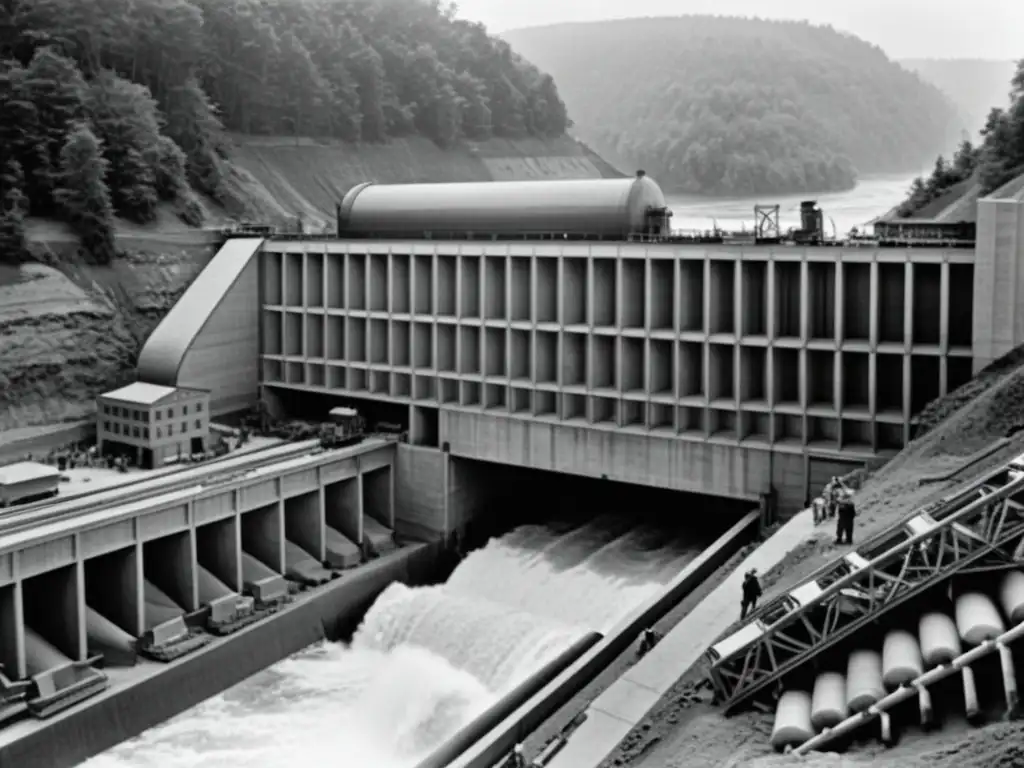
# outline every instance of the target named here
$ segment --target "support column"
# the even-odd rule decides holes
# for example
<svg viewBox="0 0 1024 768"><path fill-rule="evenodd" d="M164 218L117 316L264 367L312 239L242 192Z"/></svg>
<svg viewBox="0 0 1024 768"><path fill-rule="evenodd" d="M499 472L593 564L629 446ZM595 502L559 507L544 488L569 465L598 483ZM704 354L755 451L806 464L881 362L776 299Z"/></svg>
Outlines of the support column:
<svg viewBox="0 0 1024 768"><path fill-rule="evenodd" d="M939 330L940 365L940 396L944 396L949 393L948 376L949 332L950 297L950 265L945 255L940 266L940 307Z"/></svg>

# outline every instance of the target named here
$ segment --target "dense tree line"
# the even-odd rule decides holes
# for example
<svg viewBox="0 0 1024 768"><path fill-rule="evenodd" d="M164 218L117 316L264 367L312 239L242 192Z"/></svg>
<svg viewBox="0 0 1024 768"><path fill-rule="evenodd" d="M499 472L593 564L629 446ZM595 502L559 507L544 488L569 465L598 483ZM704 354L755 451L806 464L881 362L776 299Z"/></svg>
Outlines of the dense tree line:
<svg viewBox="0 0 1024 768"><path fill-rule="evenodd" d="M880 49L850 35L805 23L693 16L610 21L519 30L503 35L522 55L554 75L580 136L605 156L649 171L667 189L687 193L750 195L839 190L853 186L857 173L918 170L959 135L955 107L935 88L888 59Z"/></svg>
<svg viewBox="0 0 1024 768"><path fill-rule="evenodd" d="M0 240L0 258L19 259L25 253L24 218L29 215L58 216L75 226L90 257L103 262L114 254L113 215L141 223L154 220L160 201L174 204L181 218L196 226L204 211L192 189L230 207L241 202L233 198L225 132L330 137L351 141L385 142L394 137L422 135L447 148L463 138L562 136L569 121L553 79L515 55L508 44L489 36L481 25L455 18L455 7L436 0L8 0L0 5Z"/></svg>
<svg viewBox="0 0 1024 768"><path fill-rule="evenodd" d="M1008 108L992 108L981 131L982 141L977 147L967 140L963 140L950 161L939 155L929 177L918 177L913 182L906 201L899 207L898 214L908 218L958 184L973 178L980 184L982 194L987 194L1024 173L1024 59L1017 63L1010 83L1009 104Z"/></svg>

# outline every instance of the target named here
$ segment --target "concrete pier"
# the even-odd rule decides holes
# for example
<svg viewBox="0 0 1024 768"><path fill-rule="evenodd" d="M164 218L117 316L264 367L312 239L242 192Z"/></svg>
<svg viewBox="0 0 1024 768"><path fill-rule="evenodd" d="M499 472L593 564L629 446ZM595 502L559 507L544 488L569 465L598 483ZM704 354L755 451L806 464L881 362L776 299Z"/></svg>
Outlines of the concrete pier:
<svg viewBox="0 0 1024 768"><path fill-rule="evenodd" d="M357 542L362 541L363 515L373 515L375 531L395 520L392 464L397 456L395 443L370 440L350 448L318 452L209 483L89 513L8 532L0 525L0 662L9 678L24 679L57 653L62 661L85 661L96 653L111 655L110 664L131 663L130 642L150 631L222 600L284 576L313 585L334 578L323 562L338 568L359 564L363 558ZM328 526L328 501L341 498L330 517L355 535L355 542ZM363 473L371 475L369 484L362 483Z"/></svg>

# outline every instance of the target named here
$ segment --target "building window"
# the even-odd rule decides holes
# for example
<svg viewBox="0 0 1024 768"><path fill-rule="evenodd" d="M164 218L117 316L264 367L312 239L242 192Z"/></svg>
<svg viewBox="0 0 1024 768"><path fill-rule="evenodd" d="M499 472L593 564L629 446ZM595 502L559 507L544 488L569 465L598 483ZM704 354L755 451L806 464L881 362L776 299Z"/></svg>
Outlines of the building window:
<svg viewBox="0 0 1024 768"><path fill-rule="evenodd" d="M106 415L110 415L110 407L104 404L103 409L103 413Z"/></svg>
<svg viewBox="0 0 1024 768"><path fill-rule="evenodd" d="M137 410L133 410L133 416L132 416L134 421L141 421L141 412Z"/></svg>
<svg viewBox="0 0 1024 768"><path fill-rule="evenodd" d="M186 434L188 430L187 422L182 421L181 426L181 432L182 434Z"/></svg>
<svg viewBox="0 0 1024 768"><path fill-rule="evenodd" d="M167 432L168 436L172 436L174 434L173 431L173 425L168 425Z"/></svg>
<svg viewBox="0 0 1024 768"><path fill-rule="evenodd" d="M182 415L187 416L188 414L188 406L184 405L182 409Z"/></svg>
<svg viewBox="0 0 1024 768"><path fill-rule="evenodd" d="M157 421L161 420L162 418L162 411L158 410L155 413L155 417Z"/></svg>
<svg viewBox="0 0 1024 768"><path fill-rule="evenodd" d="M140 436L140 431L139 427L133 427L132 430L132 437L135 438L139 438Z"/></svg>
<svg viewBox="0 0 1024 768"><path fill-rule="evenodd" d="M172 408L168 408L167 413L168 420L169 419L173 419L174 415L174 409Z"/></svg>
<svg viewBox="0 0 1024 768"><path fill-rule="evenodd" d="M112 430L111 430L113 434L119 434L120 429L119 431L120 425L116 422L112 424Z"/></svg>
<svg viewBox="0 0 1024 768"><path fill-rule="evenodd" d="M159 427L156 430L156 435L157 439L163 438L162 437L162 431Z"/></svg>
<svg viewBox="0 0 1024 768"><path fill-rule="evenodd" d="M109 432L110 430L110 422L108 421L104 421L103 424L103 430Z"/></svg>
<svg viewBox="0 0 1024 768"><path fill-rule="evenodd" d="M195 420L195 429L197 430L201 430L202 428L202 423L200 419L196 419L198 420Z"/></svg>
<svg viewBox="0 0 1024 768"><path fill-rule="evenodd" d="M143 434L143 438L147 440L149 439L150 435L150 431L148 427L146 427L142 429Z"/></svg>
<svg viewBox="0 0 1024 768"><path fill-rule="evenodd" d="M203 409L203 405L202 402L198 402L197 404L196 402L196 411L197 413L201 413Z"/></svg>

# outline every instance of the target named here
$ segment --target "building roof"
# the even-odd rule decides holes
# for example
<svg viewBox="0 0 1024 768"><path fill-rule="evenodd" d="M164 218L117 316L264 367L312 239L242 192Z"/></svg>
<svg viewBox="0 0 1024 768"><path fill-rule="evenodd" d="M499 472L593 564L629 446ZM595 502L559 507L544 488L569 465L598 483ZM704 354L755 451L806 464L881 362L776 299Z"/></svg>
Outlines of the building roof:
<svg viewBox="0 0 1024 768"><path fill-rule="evenodd" d="M110 399L142 405L153 405L176 392L176 388L167 386L141 382L135 382L119 389L102 394L103 398Z"/></svg>
<svg viewBox="0 0 1024 768"><path fill-rule="evenodd" d="M597 236L621 236L643 230L648 209L664 209L667 205L661 189L653 179L639 173L634 177L608 179L392 184L362 184L349 191L339 207L340 237L346 234L388 237L421 237L425 235L498 234L532 235L545 234L583 234Z"/></svg>
<svg viewBox="0 0 1024 768"><path fill-rule="evenodd" d="M176 386L180 369L191 346L221 302L228 294L262 245L263 238L233 238L226 241L153 331L144 344L138 359L139 378L167 386Z"/></svg>
<svg viewBox="0 0 1024 768"><path fill-rule="evenodd" d="M24 461L0 467L0 485L9 485L47 478L58 478L62 473L55 467L37 462Z"/></svg>

